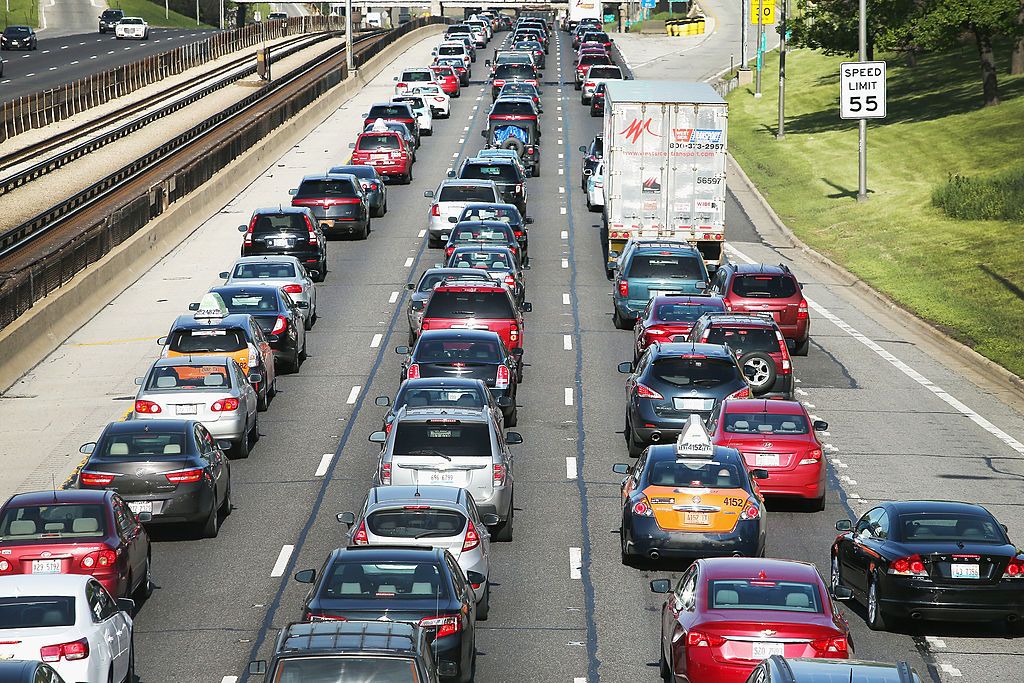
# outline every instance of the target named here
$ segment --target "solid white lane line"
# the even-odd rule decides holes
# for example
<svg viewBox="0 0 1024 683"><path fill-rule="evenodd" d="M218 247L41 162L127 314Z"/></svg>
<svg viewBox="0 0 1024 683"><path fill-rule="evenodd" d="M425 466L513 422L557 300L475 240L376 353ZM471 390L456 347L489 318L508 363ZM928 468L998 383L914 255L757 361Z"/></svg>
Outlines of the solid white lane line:
<svg viewBox="0 0 1024 683"><path fill-rule="evenodd" d="M332 452L323 454L314 475L320 477L324 476L327 472L334 454Z"/></svg>
<svg viewBox="0 0 1024 683"><path fill-rule="evenodd" d="M426 233L426 229L421 229L418 234L417 236L420 238L422 238L424 237Z"/></svg>
<svg viewBox="0 0 1024 683"><path fill-rule="evenodd" d="M377 332L372 338L370 344L370 348L378 348L383 339L383 335Z"/></svg>
<svg viewBox="0 0 1024 683"><path fill-rule="evenodd" d="M291 555L294 550L294 545L285 544L282 548L276 561L271 571L271 577L278 577L283 576L284 573Z"/></svg>
<svg viewBox="0 0 1024 683"><path fill-rule="evenodd" d="M389 300L388 302L392 304L396 303L397 300L400 292L394 291L390 294Z"/></svg>
<svg viewBox="0 0 1024 683"><path fill-rule="evenodd" d="M571 579L579 580L582 579L582 555L581 548L577 547L570 547L569 550L570 575Z"/></svg>
<svg viewBox="0 0 1024 683"><path fill-rule="evenodd" d="M405 262L403 266L407 268L412 266L414 261L414 257L408 257Z"/></svg>
<svg viewBox="0 0 1024 683"><path fill-rule="evenodd" d="M566 406L573 406L573 389L570 387L566 387L564 390L564 402Z"/></svg>
<svg viewBox="0 0 1024 683"><path fill-rule="evenodd" d="M566 333L563 337L563 346L564 350L572 350L572 336Z"/></svg>
<svg viewBox="0 0 1024 683"><path fill-rule="evenodd" d="M562 301L563 305L570 305L571 301L569 293L563 293L562 297Z"/></svg>
<svg viewBox="0 0 1024 683"><path fill-rule="evenodd" d="M361 385L355 385L351 389L347 399L346 403L350 405L355 403L360 391L362 387Z"/></svg>
<svg viewBox="0 0 1024 683"><path fill-rule="evenodd" d="M577 479L578 476L577 471L578 473L577 457L566 457L566 475L567 479Z"/></svg>
<svg viewBox="0 0 1024 683"><path fill-rule="evenodd" d="M569 266L568 261L569 260L565 258L561 259L561 267L566 270Z"/></svg>

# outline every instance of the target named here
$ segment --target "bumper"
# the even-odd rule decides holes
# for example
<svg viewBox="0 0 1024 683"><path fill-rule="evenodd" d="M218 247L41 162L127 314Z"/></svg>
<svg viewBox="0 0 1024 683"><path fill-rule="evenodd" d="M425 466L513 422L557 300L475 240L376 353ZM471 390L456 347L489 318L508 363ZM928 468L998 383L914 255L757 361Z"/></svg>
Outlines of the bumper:
<svg viewBox="0 0 1024 683"><path fill-rule="evenodd" d="M755 392L756 397L777 398L790 399L793 394L793 383L794 375L791 373L786 375L778 374L775 381L772 386L765 391L759 393Z"/></svg>
<svg viewBox="0 0 1024 683"><path fill-rule="evenodd" d="M513 401L513 407L506 408L502 408L502 414L505 420L509 420L514 409L515 397L510 388L508 389L496 389L489 386L490 392L495 399L499 398L503 396L507 396Z"/></svg>
<svg viewBox="0 0 1024 683"><path fill-rule="evenodd" d="M625 320L631 321L635 321L640 313L646 305L646 301L641 303L638 301L623 300L617 297L613 299L613 304L618 312L619 316Z"/></svg>
<svg viewBox="0 0 1024 683"><path fill-rule="evenodd" d="M990 621L1011 618L1024 620L1024 597L1019 587L1006 580L992 586L958 586L954 587L936 586L929 581L886 575L883 581L881 593L883 609L888 613L898 617L909 618L915 614L920 618L928 620L957 621Z"/></svg>
<svg viewBox="0 0 1024 683"><path fill-rule="evenodd" d="M319 218L318 221L321 227L327 235L346 234L351 234L363 231L367 225L368 219L362 220L335 219L333 218Z"/></svg>
<svg viewBox="0 0 1024 683"><path fill-rule="evenodd" d="M511 511L512 493L512 485L507 485L500 487L495 487L493 494L488 498L482 498L474 496L478 508L481 514L496 514L503 523L508 517Z"/></svg>
<svg viewBox="0 0 1024 683"><path fill-rule="evenodd" d="M213 438L219 440L229 440L233 442L239 442L245 434L246 430L246 416L242 405L232 417L222 417L215 422L203 421L203 426L207 428Z"/></svg>
<svg viewBox="0 0 1024 683"><path fill-rule="evenodd" d="M407 175L412 167L404 164L383 164L370 162L368 165L373 166L382 177L394 177Z"/></svg>
<svg viewBox="0 0 1024 683"><path fill-rule="evenodd" d="M769 474L768 478L757 482L762 495L776 497L791 497L805 499L818 499L825 495L827 489L825 478L825 468L824 461L820 460L818 465L798 465L792 470L785 470L770 468L766 468Z"/></svg>
<svg viewBox="0 0 1024 683"><path fill-rule="evenodd" d="M807 339L809 335L809 321L800 321L794 325L780 325L780 329L785 339L801 342Z"/></svg>
<svg viewBox="0 0 1024 683"><path fill-rule="evenodd" d="M695 682L710 681L717 683L744 683L757 664L753 662L747 663L737 663L717 661L709 652L704 652L709 648L692 648L687 655L681 647L676 653L676 661L686 658L687 665L685 673L689 681Z"/></svg>
<svg viewBox="0 0 1024 683"><path fill-rule="evenodd" d="M631 556L650 557L653 552L662 557L686 559L690 558L723 557L737 555L756 558L763 552L765 537L757 520L739 521L734 531L722 533L681 532L662 529L653 518L641 518L630 515L624 525L627 530L626 554Z"/></svg>
<svg viewBox="0 0 1024 683"><path fill-rule="evenodd" d="M148 501L152 503L152 510L153 520L147 524L194 523L198 523L206 520L215 501L215 495L213 489L204 485L189 485L195 487L188 491L178 491L170 498L155 495L123 496L124 500L129 504L140 501Z"/></svg>
<svg viewBox="0 0 1024 683"><path fill-rule="evenodd" d="M686 419L673 418L669 419L658 417L651 419L631 415L631 422L635 435L643 444L648 445L654 443L665 443L674 442L682 432ZM694 412L705 422L710 416L710 412ZM656 424L656 427L644 427L643 424Z"/></svg>

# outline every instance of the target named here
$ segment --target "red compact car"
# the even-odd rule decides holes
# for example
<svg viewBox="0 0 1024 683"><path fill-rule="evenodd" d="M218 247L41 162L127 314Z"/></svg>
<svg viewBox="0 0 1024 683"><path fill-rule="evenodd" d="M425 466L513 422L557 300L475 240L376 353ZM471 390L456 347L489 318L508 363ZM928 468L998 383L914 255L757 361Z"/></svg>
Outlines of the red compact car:
<svg viewBox="0 0 1024 683"><path fill-rule="evenodd" d="M435 288L426 306L420 330L453 329L482 329L497 332L508 349L523 348L524 319L522 314L532 309L528 302L518 309L509 290L500 284L467 285L441 285Z"/></svg>
<svg viewBox="0 0 1024 683"><path fill-rule="evenodd" d="M407 184L413 179L413 157L401 134L393 131L386 132L366 132L359 134L353 146L353 153L349 163L353 165L368 165L374 167L380 175L389 178L398 178Z"/></svg>
<svg viewBox="0 0 1024 683"><path fill-rule="evenodd" d="M150 540L138 517L132 512L116 492L109 490L79 490L71 489L16 494L0 508L0 576L24 574L80 574L94 576L114 597L126 597L136 593L148 593L150 586Z"/></svg>
<svg viewBox="0 0 1024 683"><path fill-rule="evenodd" d="M824 509L826 489L826 465L816 432L828 430L828 423L812 419L799 401L754 399L732 399L722 402L718 412L711 415L709 427L714 444L734 448L741 452L748 467L767 470L768 478L759 481L758 485L763 495L808 499L813 510Z"/></svg>
<svg viewBox="0 0 1024 683"><path fill-rule="evenodd" d="M833 597L812 564L790 560L727 557L699 559L684 572L673 589L669 579L651 581L651 590L657 593L671 593L662 610L660 665L663 679L693 683L743 683L755 666L768 657L848 659L852 647L848 624L832 601ZM848 599L853 593L846 587L836 592L836 599Z"/></svg>
<svg viewBox="0 0 1024 683"><path fill-rule="evenodd" d="M454 98L460 97L461 93L461 84L459 76L453 67L449 66L434 65L428 68L434 73L435 81L440 85L443 92Z"/></svg>
<svg viewBox="0 0 1024 683"><path fill-rule="evenodd" d="M600 54L589 52L582 52L578 58L575 68L575 90L581 90L589 66L598 65L610 65L614 64L607 54Z"/></svg>
<svg viewBox="0 0 1024 683"><path fill-rule="evenodd" d="M773 316L785 338L794 344L794 355L806 356L809 350L810 336L810 321L807 301L802 294L802 286L787 266L782 265L724 263L716 272L711 283L714 292L724 297L729 310L740 313L756 313L765 312Z"/></svg>
<svg viewBox="0 0 1024 683"><path fill-rule="evenodd" d="M722 312L726 311L723 299L717 296L681 295L666 295L655 297L648 302L647 306L637 319L634 329L635 340L634 347L634 364L638 361L646 348L655 341L666 342L685 342L695 322L705 313Z"/></svg>

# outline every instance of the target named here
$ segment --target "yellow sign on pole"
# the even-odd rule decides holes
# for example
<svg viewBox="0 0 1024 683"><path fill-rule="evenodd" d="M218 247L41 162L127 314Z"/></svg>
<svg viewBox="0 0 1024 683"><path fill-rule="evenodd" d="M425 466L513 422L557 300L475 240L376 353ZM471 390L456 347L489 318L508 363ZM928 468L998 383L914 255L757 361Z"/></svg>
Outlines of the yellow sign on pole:
<svg viewBox="0 0 1024 683"><path fill-rule="evenodd" d="M771 24L775 23L775 0L751 0L750 4L751 8L751 23L755 25L759 23L766 24Z"/></svg>

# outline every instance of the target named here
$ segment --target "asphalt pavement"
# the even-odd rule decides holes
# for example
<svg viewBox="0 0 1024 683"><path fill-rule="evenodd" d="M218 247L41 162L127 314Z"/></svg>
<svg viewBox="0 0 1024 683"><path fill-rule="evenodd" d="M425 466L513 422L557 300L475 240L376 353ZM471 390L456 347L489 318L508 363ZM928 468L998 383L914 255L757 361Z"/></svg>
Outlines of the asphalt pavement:
<svg viewBox="0 0 1024 683"><path fill-rule="evenodd" d="M100 0L46 0L39 0L40 14L40 35L48 38L93 32L97 30L99 14L107 7L106 3Z"/></svg>

